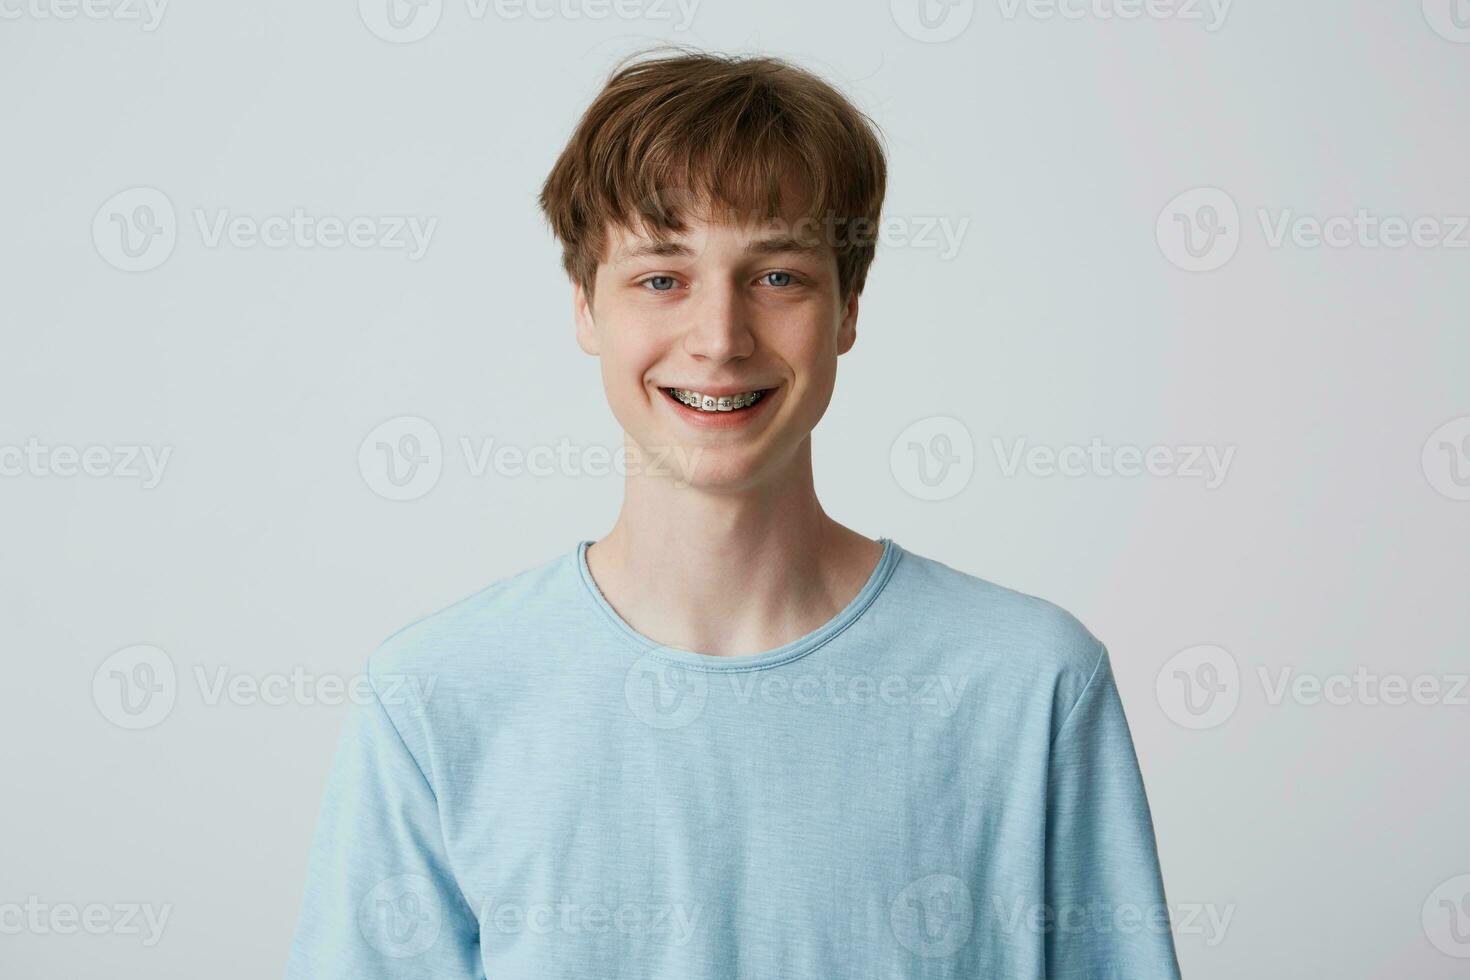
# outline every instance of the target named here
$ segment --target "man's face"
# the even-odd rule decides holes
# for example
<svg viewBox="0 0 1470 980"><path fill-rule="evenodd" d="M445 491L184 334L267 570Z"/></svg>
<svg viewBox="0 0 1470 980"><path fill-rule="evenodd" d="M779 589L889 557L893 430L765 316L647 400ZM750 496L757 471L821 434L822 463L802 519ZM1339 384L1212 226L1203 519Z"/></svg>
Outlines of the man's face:
<svg viewBox="0 0 1470 980"><path fill-rule="evenodd" d="M838 289L836 256L822 225L798 220L709 220L706 214L681 214L686 230L661 239L610 226L603 261L597 269L592 302L579 286L576 291L577 337L583 349L599 357L608 401L617 420L650 465L658 452L669 453L663 470L695 486L732 490L752 487L781 476L827 408L834 387L837 357L853 346L858 305L856 294L844 303Z"/></svg>

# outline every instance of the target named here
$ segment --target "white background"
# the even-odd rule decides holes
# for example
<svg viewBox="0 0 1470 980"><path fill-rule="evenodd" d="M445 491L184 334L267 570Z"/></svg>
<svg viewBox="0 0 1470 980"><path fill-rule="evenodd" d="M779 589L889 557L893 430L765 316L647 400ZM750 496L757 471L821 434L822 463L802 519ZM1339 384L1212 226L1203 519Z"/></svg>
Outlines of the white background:
<svg viewBox="0 0 1470 980"><path fill-rule="evenodd" d="M1470 874L1470 706L1447 695L1470 667L1470 441L1470 232L1454 227L1470 210L1470 6L1462 0L1241 0L1224 11L1160 3L1136 19L1074 0L1067 15L999 0L932 6L940 41L917 26L916 5L703 0L686 28L671 1L608 9L431 1L396 39L381 2L205 4L69 7L66 0L0 0L0 331L0 727L0 907L168 906L158 942L118 926L93 935L26 926L0 930L0 973L7 977L264 977L280 975L295 920L315 812L343 709L294 692L276 706L210 690L218 679L351 678L380 639L411 620L608 530L621 494L616 475L471 473L462 445L618 447L594 362L573 344L570 292L533 198L573 125L617 57L655 40L789 57L840 85L883 129L892 165L886 213L903 227L880 248L832 408L814 438L820 497L844 524L1068 608L1109 645L1149 790L1182 965L1189 978L1455 978L1470 970L1470 900L1451 931ZM221 216L259 222L299 210L309 218L435 221L427 248L234 244L206 233ZM1084 447L1230 451L1223 478L1005 468L1012 449ZM391 501L358 449L380 422L424 418L442 440L439 480L412 500ZM139 731L107 696L113 652L145 644L173 665L172 708ZM1358 229L1334 245L1270 237L1281 218L1321 221L1356 215L1433 220L1450 242L1389 247ZM1369 679L1333 704L1273 691L1281 678L1353 675L1441 681L1440 698L1385 705ZM27 447L169 451L161 480L15 461ZM141 220L139 186L166 197L174 229L129 260L116 221ZM904 458L939 433L968 476L931 494ZM1218 188L1238 212L1200 260L1183 251L1184 225L1211 226L1195 188ZM1224 672L1213 715L1197 715L1177 671L1202 679L1200 656ZM920 231L930 222L964 232L954 253Z"/></svg>

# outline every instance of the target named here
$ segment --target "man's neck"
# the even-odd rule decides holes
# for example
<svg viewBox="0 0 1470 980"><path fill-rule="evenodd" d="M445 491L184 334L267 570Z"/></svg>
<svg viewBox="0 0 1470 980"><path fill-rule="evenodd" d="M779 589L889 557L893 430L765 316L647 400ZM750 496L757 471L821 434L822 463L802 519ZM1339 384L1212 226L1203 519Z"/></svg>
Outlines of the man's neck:
<svg viewBox="0 0 1470 980"><path fill-rule="evenodd" d="M589 548L586 560L599 589L620 616L640 633L664 645L714 655L746 655L773 649L814 631L840 612L860 591L881 557L882 545L834 521L822 509L813 489L809 449L805 446L784 475L746 489L710 491L691 486L679 487L665 475L628 475L624 503L613 528Z"/></svg>

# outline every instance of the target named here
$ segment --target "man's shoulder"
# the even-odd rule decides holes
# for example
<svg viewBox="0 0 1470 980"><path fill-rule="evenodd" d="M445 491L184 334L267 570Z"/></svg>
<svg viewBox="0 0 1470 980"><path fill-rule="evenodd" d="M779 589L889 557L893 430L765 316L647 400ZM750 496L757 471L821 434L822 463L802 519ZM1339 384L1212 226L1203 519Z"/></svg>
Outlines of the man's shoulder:
<svg viewBox="0 0 1470 980"><path fill-rule="evenodd" d="M1003 657L1009 664L1039 669L1046 673L1090 676L1104 651L1101 641L1070 611L1057 603L956 568L936 559L908 551L903 563L904 593L912 602L918 621L912 624L916 629L954 643L954 649Z"/></svg>
<svg viewBox="0 0 1470 980"><path fill-rule="evenodd" d="M459 666L478 667L493 659L498 651L517 648L522 640L533 640L535 632L564 614L566 601L573 594L568 590L569 555L564 553L497 580L390 633L369 656L369 673L376 675L399 672L443 671Z"/></svg>

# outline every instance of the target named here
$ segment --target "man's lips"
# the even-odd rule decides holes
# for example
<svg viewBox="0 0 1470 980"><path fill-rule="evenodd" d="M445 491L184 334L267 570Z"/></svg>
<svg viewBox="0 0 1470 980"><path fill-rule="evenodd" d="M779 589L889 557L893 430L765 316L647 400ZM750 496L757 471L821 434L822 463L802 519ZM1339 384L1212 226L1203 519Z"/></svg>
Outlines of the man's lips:
<svg viewBox="0 0 1470 980"><path fill-rule="evenodd" d="M657 386L666 391L670 389L681 389L715 397L732 397L736 395L754 391L770 391L777 385L753 383L743 384L708 384L662 383Z"/></svg>
<svg viewBox="0 0 1470 980"><path fill-rule="evenodd" d="M780 387L739 387L727 386L709 386L705 389L678 389L674 387L659 388L670 406L680 417L691 423L704 428L728 428L742 425L763 414L766 403L772 400Z"/></svg>

